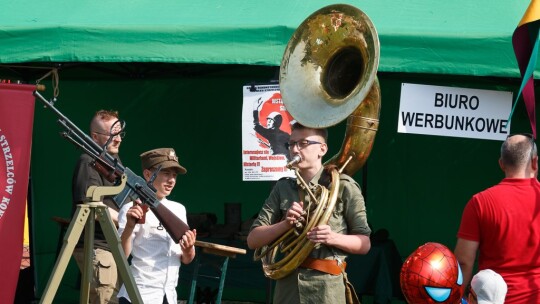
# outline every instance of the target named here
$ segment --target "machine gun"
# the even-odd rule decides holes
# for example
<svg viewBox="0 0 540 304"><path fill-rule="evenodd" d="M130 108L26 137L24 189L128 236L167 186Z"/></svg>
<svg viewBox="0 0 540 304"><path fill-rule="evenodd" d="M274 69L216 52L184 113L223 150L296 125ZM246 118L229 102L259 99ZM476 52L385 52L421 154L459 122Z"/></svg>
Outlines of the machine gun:
<svg viewBox="0 0 540 304"><path fill-rule="evenodd" d="M57 109L36 90L33 94L59 117L58 122L66 129L60 134L65 138L81 149L94 159L93 166L103 177L117 185L121 185L124 175L126 184L123 190L113 198L116 205L120 208L127 202L135 200L139 198L143 203L148 205L151 210L157 217L173 240L178 243L186 231L191 228L156 199L156 191L152 184L158 169L148 183L144 179L132 172L129 168L122 166L117 159L106 152L106 147L113 137L123 131L125 124L120 121L116 121L121 124L120 132L112 133L104 147L101 147ZM114 124L111 131L115 126Z"/></svg>

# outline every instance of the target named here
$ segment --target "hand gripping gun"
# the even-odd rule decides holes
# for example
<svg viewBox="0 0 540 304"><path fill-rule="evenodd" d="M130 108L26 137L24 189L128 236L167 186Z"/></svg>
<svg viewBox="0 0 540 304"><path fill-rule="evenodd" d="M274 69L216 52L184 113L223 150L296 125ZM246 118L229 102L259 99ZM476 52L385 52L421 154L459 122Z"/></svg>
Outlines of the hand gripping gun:
<svg viewBox="0 0 540 304"><path fill-rule="evenodd" d="M178 243L187 230L189 230L189 226L180 219L165 206L158 201L156 197L156 191L152 184L158 169L148 183L144 179L137 175L128 168L119 163L117 159L107 153L105 148L100 146L95 142L57 109L36 90L33 94L59 117L58 122L66 130L60 133L66 139L81 149L94 159L93 165L95 169L105 178L116 185L120 185L125 181L125 188L113 198L116 205L120 208L126 203L134 200L138 198L149 207L159 220L173 240ZM124 130L124 122L117 121L121 124L121 130L115 134L111 134L110 140ZM108 142L104 145L107 146Z"/></svg>

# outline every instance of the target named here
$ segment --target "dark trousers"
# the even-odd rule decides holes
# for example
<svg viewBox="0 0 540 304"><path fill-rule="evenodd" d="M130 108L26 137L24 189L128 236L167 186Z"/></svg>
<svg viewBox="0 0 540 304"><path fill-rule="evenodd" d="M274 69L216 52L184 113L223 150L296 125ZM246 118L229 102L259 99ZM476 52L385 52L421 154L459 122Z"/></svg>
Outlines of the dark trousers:
<svg viewBox="0 0 540 304"><path fill-rule="evenodd" d="M122 298L119 298L119 304L131 304L131 302L124 297L120 297ZM168 304L168 302L166 298L166 296L164 296L162 304Z"/></svg>

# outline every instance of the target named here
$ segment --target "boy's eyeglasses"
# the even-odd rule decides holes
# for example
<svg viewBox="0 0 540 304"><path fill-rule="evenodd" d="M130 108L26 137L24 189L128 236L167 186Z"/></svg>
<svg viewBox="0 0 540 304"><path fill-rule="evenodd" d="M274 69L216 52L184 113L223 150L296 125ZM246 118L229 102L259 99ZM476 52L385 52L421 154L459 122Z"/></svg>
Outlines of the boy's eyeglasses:
<svg viewBox="0 0 540 304"><path fill-rule="evenodd" d="M291 150L295 147L293 146L298 146L299 150L300 150L310 145L315 144L322 144L321 142L313 141L303 139L305 140L296 141L292 141L285 143L285 147L289 150Z"/></svg>

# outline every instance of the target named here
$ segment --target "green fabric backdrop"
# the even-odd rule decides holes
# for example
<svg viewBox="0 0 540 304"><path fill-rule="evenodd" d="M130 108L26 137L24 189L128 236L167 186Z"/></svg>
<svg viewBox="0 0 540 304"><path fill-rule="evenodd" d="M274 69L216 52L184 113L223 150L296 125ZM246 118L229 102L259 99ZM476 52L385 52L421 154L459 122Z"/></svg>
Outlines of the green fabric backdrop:
<svg viewBox="0 0 540 304"><path fill-rule="evenodd" d="M120 78L97 74L89 75L76 68L60 75L60 97L56 106L83 130L87 130L89 118L95 110L102 108L117 109L127 122L127 135L122 145L121 154L124 165L140 173L139 153L160 146L175 148L183 165L188 169L188 174L180 177L171 198L184 203L190 213L213 212L218 216L218 223L224 223L225 202L238 202L242 204L242 220L246 220L257 213L272 186L272 182L242 182L241 155L241 128L242 86L252 81L263 82L270 80L275 74L275 68L230 65L232 66L208 66L208 73L185 77L158 77ZM431 136L397 133L400 87L403 82L514 91L519 87L518 81L472 77L434 77L430 75L379 73L382 93L382 109L380 126L371 155L365 168L353 176L365 189L369 222L375 230L386 228L404 258L424 242L440 242L453 249L462 209L471 195L499 181L503 176L497 164L500 142L496 141ZM60 128L53 113L37 103L34 128L31 176L33 188L32 220L35 261L39 294L43 291L55 261L59 228L50 218L54 216L68 217L70 213L70 187L72 170L80 151L58 135ZM514 114L512 132L528 131L529 124L521 101ZM330 129L330 156L338 152L344 134L344 122ZM61 288L70 290L76 283L77 266L71 265L61 287L60 297L70 295ZM50 87L43 95L51 96Z"/></svg>
<svg viewBox="0 0 540 304"><path fill-rule="evenodd" d="M0 77L32 83L44 74L44 70L18 69L14 65L51 66L61 63L58 108L82 129L86 131L90 116L100 108L117 109L128 123L127 136L122 145L122 161L128 167L139 173L139 153L160 146L175 147L189 174L181 177L171 199L183 202L190 213L215 212L223 224L224 202L240 202L244 221L257 212L271 187L270 182L242 182L241 159L241 130L242 86L252 81L263 82L274 79L285 47L294 30L310 13L332 2L322 1L279 0L263 3L245 0L191 2L168 0L157 3L147 0L105 2L52 0L44 2L29 0L3 3L0 18ZM401 82L405 82L499 90L517 91L519 74L511 43L511 36L530 1L524 0L511 2L499 0L459 1L436 2L429 0L367 1L344 1L362 9L369 15L378 30L381 46L379 75L383 97L380 127L368 165L354 176L365 188L369 221L374 229L386 228L404 258L425 241L441 242L452 249L462 209L471 195L499 181L503 176L497 164L500 142L396 133ZM50 218L54 216L69 217L71 172L80 151L58 135L60 129L52 112L36 104L31 168L32 194L32 235L38 295L43 291L55 261L59 228ZM76 266L70 265L57 296L71 303L73 294L69 292L76 283ZM529 131L529 124L521 100L512 119L512 132ZM330 129L330 155L335 154L342 143L344 123ZM43 95L52 96L51 84L47 82L48 90Z"/></svg>

